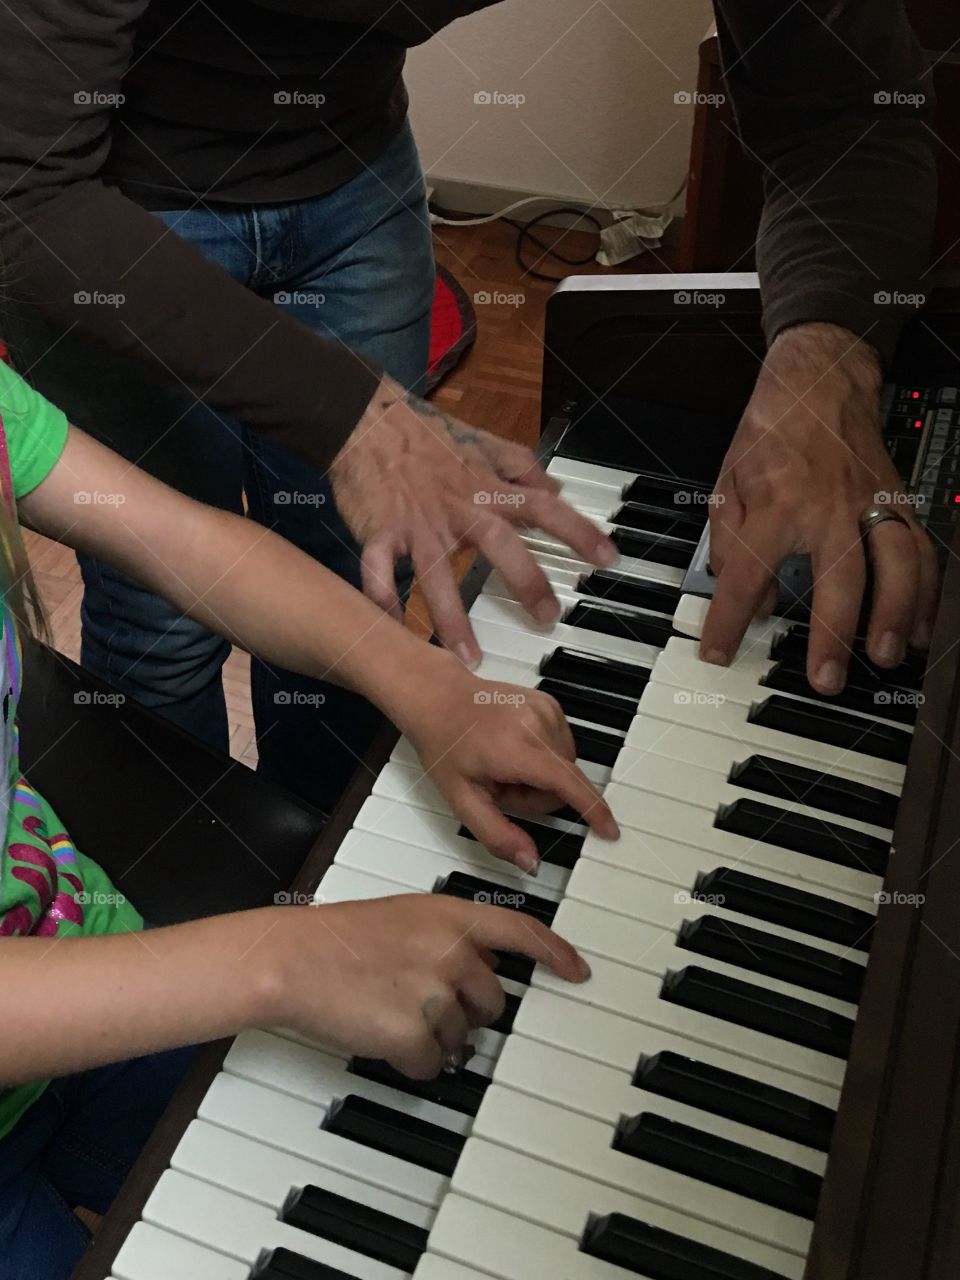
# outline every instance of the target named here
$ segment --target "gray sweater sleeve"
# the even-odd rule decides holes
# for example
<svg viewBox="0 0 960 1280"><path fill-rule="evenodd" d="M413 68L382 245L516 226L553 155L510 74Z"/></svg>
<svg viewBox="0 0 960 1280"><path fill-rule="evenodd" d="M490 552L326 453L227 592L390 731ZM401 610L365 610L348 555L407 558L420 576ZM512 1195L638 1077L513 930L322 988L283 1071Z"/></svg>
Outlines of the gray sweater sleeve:
<svg viewBox="0 0 960 1280"><path fill-rule="evenodd" d="M852 330L889 359L904 319L914 311L929 258L936 199L934 104L927 66L898 0L811 0L791 5L763 0L715 0L724 69L744 146L765 168L765 201L757 249L768 342L790 326L812 321L830 322Z"/></svg>
<svg viewBox="0 0 960 1280"><path fill-rule="evenodd" d="M361 415L377 385L381 371L346 348L324 340L236 282L144 210L100 179L113 128L111 107L129 63L134 32L148 0L17 0L16 5L0 4L0 253L4 289L64 329L75 327L108 348L166 372L197 395L325 470ZM122 306L76 305L76 294L123 295Z"/></svg>

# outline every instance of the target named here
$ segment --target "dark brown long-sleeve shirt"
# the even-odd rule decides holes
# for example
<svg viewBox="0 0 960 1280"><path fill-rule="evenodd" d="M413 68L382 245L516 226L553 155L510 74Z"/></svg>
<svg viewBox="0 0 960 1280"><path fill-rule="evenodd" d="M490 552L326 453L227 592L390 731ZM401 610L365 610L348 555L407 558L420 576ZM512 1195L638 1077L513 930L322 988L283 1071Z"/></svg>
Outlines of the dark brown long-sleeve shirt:
<svg viewBox="0 0 960 1280"><path fill-rule="evenodd" d="M196 395L325 469L355 424L374 391L380 370L347 349L325 340L241 286L146 211L205 203L277 203L321 194L350 179L387 144L407 110L402 71L405 49L487 0L206 0L18 0L0 7L0 258L3 287L63 328L76 327L114 351L168 371ZM767 201L759 255L768 337L795 323L819 319L846 326L888 354L899 326L895 309L874 306L878 290L913 286L926 262L934 201L933 147L923 63L897 0L715 0L724 60L745 143L768 168ZM123 308L75 306L80 291L124 294ZM550 35L550 6L543 5L545 41Z"/></svg>

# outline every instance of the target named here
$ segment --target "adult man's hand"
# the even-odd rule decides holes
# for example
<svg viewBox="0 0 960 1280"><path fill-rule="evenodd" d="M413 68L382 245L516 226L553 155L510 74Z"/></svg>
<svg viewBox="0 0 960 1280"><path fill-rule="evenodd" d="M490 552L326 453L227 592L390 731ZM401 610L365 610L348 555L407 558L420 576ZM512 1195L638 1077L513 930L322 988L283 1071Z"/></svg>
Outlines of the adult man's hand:
<svg viewBox="0 0 960 1280"><path fill-rule="evenodd" d="M711 568L720 577L704 628L700 651L705 660L725 664L734 656L750 620L772 610L776 598L774 576L785 556L803 551L812 557L814 588L807 672L811 685L825 694L838 693L845 684L849 653L862 605L868 554L873 571L873 598L867 637L868 656L881 667L893 667L903 659L907 643L927 648L936 601L937 567L932 545L918 523L882 439L879 414L880 369L875 353L848 330L825 324L809 324L786 330L772 344L755 389L724 462L711 513ZM864 546L857 521L868 507L887 504L908 523L888 521L871 530Z"/></svg>
<svg viewBox="0 0 960 1280"><path fill-rule="evenodd" d="M548 580L516 530L533 526L547 531L589 563L608 567L618 559L614 545L591 523L558 497L558 486L538 465L531 450L470 427L407 392L393 380L384 378L364 415L333 463L331 477L338 509L363 549L362 568L364 592L387 612L400 613L393 566L399 558L409 555L439 638L469 666L475 666L481 655L461 602L450 559L457 549L472 545L487 558L538 624L554 622L560 610Z"/></svg>

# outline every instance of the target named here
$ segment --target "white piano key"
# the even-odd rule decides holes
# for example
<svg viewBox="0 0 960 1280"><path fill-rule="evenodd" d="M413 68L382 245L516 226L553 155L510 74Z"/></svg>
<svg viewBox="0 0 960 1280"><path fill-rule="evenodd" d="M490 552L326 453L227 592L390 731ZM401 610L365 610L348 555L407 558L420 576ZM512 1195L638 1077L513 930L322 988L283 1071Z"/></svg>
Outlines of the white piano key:
<svg viewBox="0 0 960 1280"><path fill-rule="evenodd" d="M762 1032L736 1025L718 1017L685 1008L661 998L662 976L645 973L592 955L589 959L593 976L584 984L561 983L549 971L538 968L534 973L531 990L522 1002L517 1018L521 1018L535 988L563 997L572 1006L580 1004L601 1008L657 1030L676 1032L691 1044L714 1046L747 1060L769 1063L800 1077L839 1088L844 1075L844 1063L838 1058L788 1042ZM691 957L687 964L699 964L699 960Z"/></svg>
<svg viewBox="0 0 960 1280"><path fill-rule="evenodd" d="M872 898L882 887L881 879L862 870L844 867L814 856L798 853L716 828L712 813L685 803L638 790L620 783L611 783L604 794L621 828L620 840L613 842L591 843L590 856L616 865L629 867L631 854L637 843L652 843L654 849L661 849L661 838L691 846L721 860L723 864L741 868L763 867L805 883L818 892L838 891L860 897Z"/></svg>
<svg viewBox="0 0 960 1280"><path fill-rule="evenodd" d="M845 944L828 940L732 910L708 898L694 897L693 890L698 872L717 868L699 865L706 860L693 853L689 864L691 873L685 882L681 877L682 868L674 872L672 857L662 859L658 877L647 873L648 858L636 872L582 857L571 873L564 894L564 902L579 902L675 931L685 919L711 916L749 926L780 937L819 948L825 952L865 965L865 957ZM867 905L847 895L830 893L830 899L858 909L876 911L876 903ZM791 884L785 877L767 874L760 877L770 882L785 885Z"/></svg>
<svg viewBox="0 0 960 1280"><path fill-rule="evenodd" d="M616 780L634 767L633 754L654 754L669 759L683 761L727 775L733 766L758 753L758 749L735 738L715 734L693 726L675 723L645 714L641 706L630 725L624 749L613 766L612 779ZM849 767L845 761L838 761L825 771L831 776L859 782L899 796L903 780L881 782L874 778L865 778L861 770ZM793 750L785 743L782 748L765 752L774 758L809 768L818 768L800 751Z"/></svg>
<svg viewBox="0 0 960 1280"><path fill-rule="evenodd" d="M447 1261L471 1263L482 1262L485 1275L502 1280L625 1280L625 1270L580 1252L574 1241L555 1232L535 1225L462 1196L449 1194L441 1208L431 1233L428 1255ZM447 1273L440 1263L433 1273L447 1280Z"/></svg>
<svg viewBox="0 0 960 1280"><path fill-rule="evenodd" d="M684 584L685 568L677 568L671 564L663 564L636 556L626 556L622 555L609 567L624 575L679 588ZM525 530L521 535L527 549L540 563L566 561L564 568L575 568L582 573L592 573L597 565L571 557L570 549L541 530ZM611 534L614 526L603 520L594 520L594 524L605 534Z"/></svg>
<svg viewBox="0 0 960 1280"><path fill-rule="evenodd" d="M654 1021L644 1024L606 1010L566 999L542 988L531 988L522 1002L511 1035L521 1035L620 1070L634 1072L641 1054L652 1055L661 1051L672 1051L802 1096L835 1110L839 1102L839 1087L786 1069L768 1056L743 1056L744 1041L727 1048L693 1036L701 1031L694 1018L664 1017L660 1026ZM661 1001L667 1009L687 1013Z"/></svg>
<svg viewBox="0 0 960 1280"><path fill-rule="evenodd" d="M570 568L547 568L541 564L548 582L556 594L567 596L577 595L580 582L584 575L578 564ZM482 594L506 600L515 600L516 596L497 571L493 571L487 579L483 587ZM534 557L538 562L548 557Z"/></svg>
<svg viewBox="0 0 960 1280"><path fill-rule="evenodd" d="M592 481L569 478L564 478L562 482L561 497L582 514L589 514L604 519L609 519L622 506L624 501L620 485L598 484Z"/></svg>
<svg viewBox="0 0 960 1280"><path fill-rule="evenodd" d="M796 625L792 620L774 616L764 620L755 620L749 624L737 656L747 653L762 653L768 656L773 641ZM698 640L702 636L703 628L710 603L709 599L684 593L674 614L674 630Z"/></svg>
<svg viewBox="0 0 960 1280"><path fill-rule="evenodd" d="M751 656L739 658L730 667L722 667L699 660L692 642L671 639L655 665L652 681L686 691L695 690L703 694L748 706L759 704L772 695L799 702L804 705L836 706L837 714L853 716L864 720L866 725L876 722L891 724L912 734L912 727L884 714L883 703L878 703L873 711L867 712L817 699L811 689L807 697L765 686L760 681L776 664L768 660ZM693 649L692 653L683 647L689 644Z"/></svg>
<svg viewBox="0 0 960 1280"><path fill-rule="evenodd" d="M694 807L708 810L715 814L720 807L750 797L770 807L792 814L817 818L842 828L876 837L889 843L892 839L891 829L830 812L804 802L802 792L796 800L786 800L776 796L750 790L735 783L729 783L717 772L649 753L634 752L619 771L618 783L681 801Z"/></svg>
<svg viewBox="0 0 960 1280"><path fill-rule="evenodd" d="M401 1280L407 1273L280 1221L270 1209L173 1170L167 1170L161 1176L144 1209L144 1220L251 1265L265 1252L282 1247L345 1272L356 1280Z"/></svg>
<svg viewBox="0 0 960 1280"><path fill-rule="evenodd" d="M460 823L455 817L408 806L400 806L388 798L370 795L358 813L354 828L392 837L404 843L432 849L457 859L462 854L461 841L465 839L457 835ZM564 868L555 867L543 862L536 883L557 884L568 874ZM560 832L573 831L581 835L584 829L580 825L567 823L560 819L543 818L538 823L547 830L552 828ZM472 846L478 842L466 840Z"/></svg>
<svg viewBox="0 0 960 1280"><path fill-rule="evenodd" d="M596 484L602 487L614 489L620 495L636 478L636 473L622 469L582 461L557 455L550 462L547 467L547 473L562 482L569 480L580 483Z"/></svg>
<svg viewBox="0 0 960 1280"><path fill-rule="evenodd" d="M312 1094L308 1100L281 1091L275 1079L267 1072L268 1086L222 1070L213 1081L198 1109L198 1119L242 1135L265 1147L272 1147L356 1178L434 1208L438 1206L447 1189L448 1179L442 1175L345 1138L322 1127L328 1111L327 1104Z"/></svg>
<svg viewBox="0 0 960 1280"><path fill-rule="evenodd" d="M543 1100L570 1112L607 1123L615 1123L622 1116L634 1116L644 1111L654 1111L659 1115L750 1147L821 1175L825 1172L827 1158L824 1153L693 1106L649 1092L633 1085L631 1074L606 1066L514 1033L507 1040L496 1068L495 1084Z"/></svg>
<svg viewBox="0 0 960 1280"><path fill-rule="evenodd" d="M482 1274L473 1268L430 1253L423 1254L413 1275L413 1280L489 1280L489 1276Z"/></svg>
<svg viewBox="0 0 960 1280"><path fill-rule="evenodd" d="M840 999L824 995L806 987L771 978L742 965L718 960L678 946L676 929L635 920L587 903L566 899L559 907L554 923L555 929L585 955L592 965L595 957L660 977L690 964L810 1003L852 1019L856 1017L856 1005ZM786 933L754 920L751 926L775 939ZM686 917L692 920L712 913L695 908L686 910ZM814 946L814 939L804 939L809 945Z"/></svg>
<svg viewBox="0 0 960 1280"><path fill-rule="evenodd" d="M568 873L561 867L544 868L557 874L534 878L526 875L513 865L486 853L478 843L465 840L465 856L455 859L429 850L421 849L355 829L346 836L336 856L335 865L349 867L391 880L399 874L405 884L412 881L426 893L433 892L437 883L457 871L476 876L503 886L506 891L514 894L526 891L556 902L560 901Z"/></svg>
<svg viewBox="0 0 960 1280"><path fill-rule="evenodd" d="M171 1280L171 1277L181 1276L188 1280L249 1280L250 1269L245 1263L141 1221L134 1225L121 1247L113 1264L112 1280Z"/></svg>
<svg viewBox="0 0 960 1280"><path fill-rule="evenodd" d="M654 1227L720 1250L755 1265L775 1269L775 1275L801 1279L804 1261L794 1252L735 1230L734 1224L717 1224L691 1214L687 1201L665 1203L652 1197L667 1182L648 1175L647 1185L626 1189L593 1180L587 1170L558 1167L522 1151L476 1138L469 1141L453 1178L453 1192L505 1211L571 1238L571 1243L578 1243L590 1216L619 1212ZM725 1194L711 1195L713 1188L698 1183L693 1204L715 1204Z"/></svg>
<svg viewBox="0 0 960 1280"><path fill-rule="evenodd" d="M394 896L417 891L417 886L411 883L387 882L349 868L334 865L329 868L322 878L314 899L317 905L340 902L365 900L387 896Z"/></svg>
<svg viewBox="0 0 960 1280"><path fill-rule="evenodd" d="M636 646L648 652L639 654L622 652L610 654L607 649L598 648L588 640L592 633L580 628L565 628L565 624L555 624L550 630L534 629L527 630L477 619L471 614L471 624L482 654L529 664L537 664L550 655L559 647L571 648L604 656L611 656L639 667L651 667L660 650L647 646ZM623 640L622 645L631 645L637 642Z"/></svg>
<svg viewBox="0 0 960 1280"><path fill-rule="evenodd" d="M170 1161L173 1169L265 1206L280 1217L292 1190L312 1185L428 1230L434 1218L434 1210L399 1194L370 1185L344 1173L259 1143L201 1120L195 1120L186 1129Z"/></svg>
<svg viewBox="0 0 960 1280"><path fill-rule="evenodd" d="M604 603L604 597L595 595L582 589L582 584L589 575L574 569L544 567L545 576L564 612L577 603ZM507 601L515 601L515 596L499 574L494 571L484 585L483 594ZM647 616L662 621L670 621L672 615L669 610L649 608L645 606L633 606L623 601L610 601L615 607L634 611L642 617ZM663 582L654 582L658 586L663 587ZM644 580L637 578L637 583L641 584Z"/></svg>
<svg viewBox="0 0 960 1280"><path fill-rule="evenodd" d="M481 623L507 631L512 636L518 634L543 642L542 654L560 646L573 647L624 661L650 666L661 650L652 645L575 626L559 621L545 628L539 628L528 616L522 606L512 601L480 595L470 612L471 624L475 627ZM480 641L479 633L477 637L484 651L498 653L503 657L522 660L528 658L532 650L525 651L507 638L494 638L493 642Z"/></svg>
<svg viewBox="0 0 960 1280"><path fill-rule="evenodd" d="M536 970L530 991L521 1003L514 1025L517 1029L535 988L561 997L571 1006L586 1005L607 1011L659 1032L672 1032L685 1039L689 1045L699 1044L732 1053L747 1061L774 1064L793 1075L838 1089L844 1077L844 1062L837 1058L719 1018L660 999L662 976L640 972L590 954L589 959L593 976L585 983L561 984L546 970ZM637 1042L644 1038L645 1032L637 1032ZM686 964L699 964L692 955Z"/></svg>
<svg viewBox="0 0 960 1280"><path fill-rule="evenodd" d="M269 1032L254 1030L241 1033L233 1042L224 1061L224 1070L228 1073L328 1108L337 1100L355 1094L462 1134L469 1131L470 1117L435 1103L349 1073L348 1061Z"/></svg>
<svg viewBox="0 0 960 1280"><path fill-rule="evenodd" d="M649 682L640 700L640 713L673 724L686 725L733 740L741 750L751 749L782 757L788 754L809 762L830 773L837 764L869 781L901 787L905 774L905 766L844 748L822 743L777 729L768 728L749 722L750 708L738 703L716 701L693 690L683 690ZM631 745L632 726L627 735L627 747Z"/></svg>

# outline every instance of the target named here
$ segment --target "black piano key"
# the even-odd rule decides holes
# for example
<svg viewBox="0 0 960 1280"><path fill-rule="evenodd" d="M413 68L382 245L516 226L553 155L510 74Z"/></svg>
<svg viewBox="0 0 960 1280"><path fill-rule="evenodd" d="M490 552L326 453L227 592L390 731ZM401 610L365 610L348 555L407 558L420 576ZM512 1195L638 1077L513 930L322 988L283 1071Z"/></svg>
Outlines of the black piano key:
<svg viewBox="0 0 960 1280"><path fill-rule="evenodd" d="M885 871L890 849L888 841L837 823L745 798L720 807L714 822L716 828L768 844L816 857L840 865L882 876Z"/></svg>
<svg viewBox="0 0 960 1280"><path fill-rule="evenodd" d="M626 732L637 712L638 701L613 694L588 689L546 677L537 684L537 689L547 693L556 699L566 716L587 721Z"/></svg>
<svg viewBox="0 0 960 1280"><path fill-rule="evenodd" d="M562 621L571 626L662 648L674 634L671 619L655 614L638 612L628 607L622 607L604 602L591 602L581 601L574 604L563 617Z"/></svg>
<svg viewBox="0 0 960 1280"><path fill-rule="evenodd" d="M500 978L527 985L528 986L536 963L531 959L518 953L498 951L495 954L497 961L496 974Z"/></svg>
<svg viewBox="0 0 960 1280"><path fill-rule="evenodd" d="M839 902L831 898L781 884L731 868L724 867L698 876L695 887L697 897L717 902L728 910L741 913L863 951L869 950L875 918L871 913Z"/></svg>
<svg viewBox="0 0 960 1280"><path fill-rule="evenodd" d="M647 1224L620 1213L591 1218L581 1240L581 1251L615 1266L637 1274L648 1280L785 1280L781 1275L698 1242Z"/></svg>
<svg viewBox="0 0 960 1280"><path fill-rule="evenodd" d="M490 1081L489 1078L467 1068L462 1068L452 1073L443 1073L432 1080L411 1080L381 1059L355 1058L350 1061L349 1071L361 1078L383 1084L412 1096L436 1103L463 1114L476 1115Z"/></svg>
<svg viewBox="0 0 960 1280"><path fill-rule="evenodd" d="M574 866L580 854L585 836L584 832L568 831L538 823L530 819L510 815L510 821L530 835L536 846L540 859L545 862L570 869ZM457 835L473 840L477 839L466 826L461 826Z"/></svg>
<svg viewBox="0 0 960 1280"><path fill-rule="evenodd" d="M651 673L650 667L563 647L559 647L541 661L540 672L542 676L559 680L594 690L612 693L638 700L646 687Z"/></svg>
<svg viewBox="0 0 960 1280"><path fill-rule="evenodd" d="M700 537L706 518L706 513L689 507L685 508L679 507L669 510L655 505L626 502L609 518L612 524L632 529L696 540Z"/></svg>
<svg viewBox="0 0 960 1280"><path fill-rule="evenodd" d="M869 688L851 683L838 695L826 695L815 690L809 685L805 672L779 663L760 681L762 686L784 693L790 693L821 702L825 705L838 707L895 720L905 724L912 724L916 719L918 708L915 698L893 697L894 692L880 687Z"/></svg>
<svg viewBox="0 0 960 1280"><path fill-rule="evenodd" d="M909 652L902 663L891 669L877 667L867 656L863 641L856 641L851 650L848 678L851 682L869 687L874 684L881 687L906 689L917 691L921 688L926 668L926 655L915 652ZM797 626L775 640L771 647L771 658L804 672L806 665L809 628L805 626Z"/></svg>
<svg viewBox="0 0 960 1280"><path fill-rule="evenodd" d="M319 1261L307 1258L284 1248L278 1248L271 1253L263 1264L255 1269L250 1280L355 1280L355 1278L340 1270Z"/></svg>
<svg viewBox="0 0 960 1280"><path fill-rule="evenodd" d="M328 1113L325 1128L334 1133L374 1149L447 1176L452 1175L465 1140L463 1136L444 1127L372 1101L358 1095L349 1095Z"/></svg>
<svg viewBox="0 0 960 1280"><path fill-rule="evenodd" d="M678 587L622 573L615 570L596 570L580 578L577 587L578 593L657 612L672 618L681 599L681 592Z"/></svg>
<svg viewBox="0 0 960 1280"><path fill-rule="evenodd" d="M609 537L622 555L684 569L688 567L696 550L697 540L690 541L622 528L613 528Z"/></svg>
<svg viewBox="0 0 960 1280"><path fill-rule="evenodd" d="M583 824L583 816L579 813L570 805L564 805L559 808L550 812L549 816L555 819L570 823Z"/></svg>
<svg viewBox="0 0 960 1280"><path fill-rule="evenodd" d="M282 1222L404 1271L412 1273L427 1246L428 1230L402 1219L316 1186L308 1185L291 1194L280 1216Z"/></svg>
<svg viewBox="0 0 960 1280"><path fill-rule="evenodd" d="M813 768L755 753L731 769L728 781L740 787L883 827L893 827L899 798L894 794L861 782L839 777Z"/></svg>
<svg viewBox="0 0 960 1280"><path fill-rule="evenodd" d="M847 1058L854 1024L852 1020L802 1000L695 966L690 966L665 976L661 989L661 997L669 1002L838 1058Z"/></svg>
<svg viewBox="0 0 960 1280"><path fill-rule="evenodd" d="M813 702L807 703L777 695L771 695L751 711L748 718L750 723L901 764L906 764L912 739L911 733L894 725L871 720Z"/></svg>
<svg viewBox="0 0 960 1280"><path fill-rule="evenodd" d="M709 487L696 482L686 482L673 477L640 474L625 488L621 496L623 501L651 505L670 510L701 510L705 523L708 513L707 499L711 491Z"/></svg>
<svg viewBox="0 0 960 1280"><path fill-rule="evenodd" d="M632 1082L634 1086L823 1152L830 1150L836 1113L831 1109L808 1099L735 1073L668 1051L663 1051L654 1055L640 1057Z"/></svg>
<svg viewBox="0 0 960 1280"><path fill-rule="evenodd" d="M574 741L578 759L612 768L624 744L624 736L619 734L579 724L571 724L570 728ZM574 815L579 819L580 815Z"/></svg>
<svg viewBox="0 0 960 1280"><path fill-rule="evenodd" d="M856 1004L860 1001L864 972L863 966L818 948L715 916L706 916L685 922L679 928L677 944L681 948L829 996Z"/></svg>
<svg viewBox="0 0 960 1280"><path fill-rule="evenodd" d="M616 1150L795 1215L812 1219L815 1215L822 1180L818 1175L781 1159L699 1129L647 1112L622 1118L616 1129L613 1145Z"/></svg>
<svg viewBox="0 0 960 1280"><path fill-rule="evenodd" d="M502 1034L508 1034L512 1031L514 1021L520 1007L520 997L508 992L505 999L505 1007L499 1018L489 1024L489 1029Z"/></svg>
<svg viewBox="0 0 960 1280"><path fill-rule="evenodd" d="M552 923L558 904L541 896L529 893L520 888L510 888L468 873L456 871L452 873L438 883L434 891L464 900L501 906L533 916L549 927Z"/></svg>

